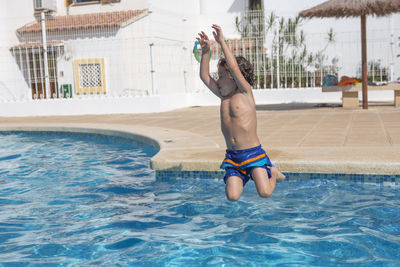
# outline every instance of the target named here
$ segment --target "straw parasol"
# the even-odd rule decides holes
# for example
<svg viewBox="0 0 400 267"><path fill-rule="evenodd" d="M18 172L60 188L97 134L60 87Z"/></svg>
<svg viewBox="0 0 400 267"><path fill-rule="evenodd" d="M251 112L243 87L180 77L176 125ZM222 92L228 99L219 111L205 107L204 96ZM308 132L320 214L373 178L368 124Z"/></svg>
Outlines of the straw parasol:
<svg viewBox="0 0 400 267"><path fill-rule="evenodd" d="M363 108L368 109L367 76L367 59L366 36L366 16L369 15L384 16L393 13L400 12L400 0L329 0L310 9L302 11L299 15L302 17L306 17L311 18L316 17L320 18L327 17L333 17L337 18L348 17L361 17L361 31L362 53L362 80L363 102Z"/></svg>

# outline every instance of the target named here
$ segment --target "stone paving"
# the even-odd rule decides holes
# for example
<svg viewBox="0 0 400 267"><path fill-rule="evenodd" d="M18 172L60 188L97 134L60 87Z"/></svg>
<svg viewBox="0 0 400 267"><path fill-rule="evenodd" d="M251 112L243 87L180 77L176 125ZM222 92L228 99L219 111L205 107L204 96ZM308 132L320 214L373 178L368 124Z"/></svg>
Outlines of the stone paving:
<svg viewBox="0 0 400 267"><path fill-rule="evenodd" d="M370 105L369 110L346 110L337 105L296 104L266 105L257 107L258 129L260 140L270 157L283 172L349 173L388 174L400 174L400 109L384 104ZM190 107L161 113L141 114L93 115L50 117L0 118L0 129L56 129L85 128L95 132L95 129L114 130L133 133L139 136L147 136L157 141L161 149L152 161L152 168L157 169L207 170L217 170L224 156L225 143L220 130L219 107L211 106L209 107Z"/></svg>

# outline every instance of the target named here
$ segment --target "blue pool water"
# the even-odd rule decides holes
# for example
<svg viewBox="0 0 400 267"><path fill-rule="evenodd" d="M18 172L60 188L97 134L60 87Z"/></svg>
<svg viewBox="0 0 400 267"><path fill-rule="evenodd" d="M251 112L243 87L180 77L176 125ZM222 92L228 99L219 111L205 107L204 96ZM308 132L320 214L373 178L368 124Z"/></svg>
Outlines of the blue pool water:
<svg viewBox="0 0 400 267"><path fill-rule="evenodd" d="M399 190L339 181L313 180L284 182L279 184L273 196L267 200L258 197L253 183L247 184L241 200L233 204L225 199L223 181L213 179L174 179L157 181L153 171L149 167L149 160L157 152L151 147L125 139L83 134L41 133L18 133L0 134L0 179L4 179L0 184L0 266L191 266L229 266L292 265L296 266L379 265L400 265L400 197Z"/></svg>

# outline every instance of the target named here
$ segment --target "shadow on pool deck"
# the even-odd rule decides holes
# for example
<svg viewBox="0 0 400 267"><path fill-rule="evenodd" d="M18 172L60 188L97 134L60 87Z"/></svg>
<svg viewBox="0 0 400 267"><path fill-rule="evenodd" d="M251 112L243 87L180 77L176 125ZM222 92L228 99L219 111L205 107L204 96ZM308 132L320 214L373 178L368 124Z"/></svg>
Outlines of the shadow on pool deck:
<svg viewBox="0 0 400 267"><path fill-rule="evenodd" d="M353 173L400 174L400 109L392 107L387 103L371 103L369 110L346 110L341 108L339 104L314 104L295 103L279 105L257 105L258 131L260 140L270 157L284 172ZM177 167L183 170L218 170L219 165L224 156L225 142L220 131L219 106L210 106L206 107L189 107L160 113L68 116L12 118L0 118L0 129L16 127L39 127L87 128L96 128L121 131L126 131L149 136L161 144L161 151L153 159L153 168L158 169L169 169Z"/></svg>
<svg viewBox="0 0 400 267"><path fill-rule="evenodd" d="M341 107L341 104L327 103L322 103L318 104L312 103L292 103L288 104L279 104L261 105L257 105L256 109L257 111L266 110L300 110L316 108L336 108Z"/></svg>

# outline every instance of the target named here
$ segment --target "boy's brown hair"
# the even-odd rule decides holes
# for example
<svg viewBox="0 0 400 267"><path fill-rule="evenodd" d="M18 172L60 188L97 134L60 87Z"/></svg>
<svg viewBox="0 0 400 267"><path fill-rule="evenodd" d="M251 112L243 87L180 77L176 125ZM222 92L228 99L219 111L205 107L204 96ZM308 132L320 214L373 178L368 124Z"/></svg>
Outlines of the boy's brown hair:
<svg viewBox="0 0 400 267"><path fill-rule="evenodd" d="M242 74L248 83L252 86L254 85L254 68L252 64L245 58L242 56L235 56L237 62L240 70ZM221 66L227 67L226 59L225 58L221 58L218 63L218 67Z"/></svg>

